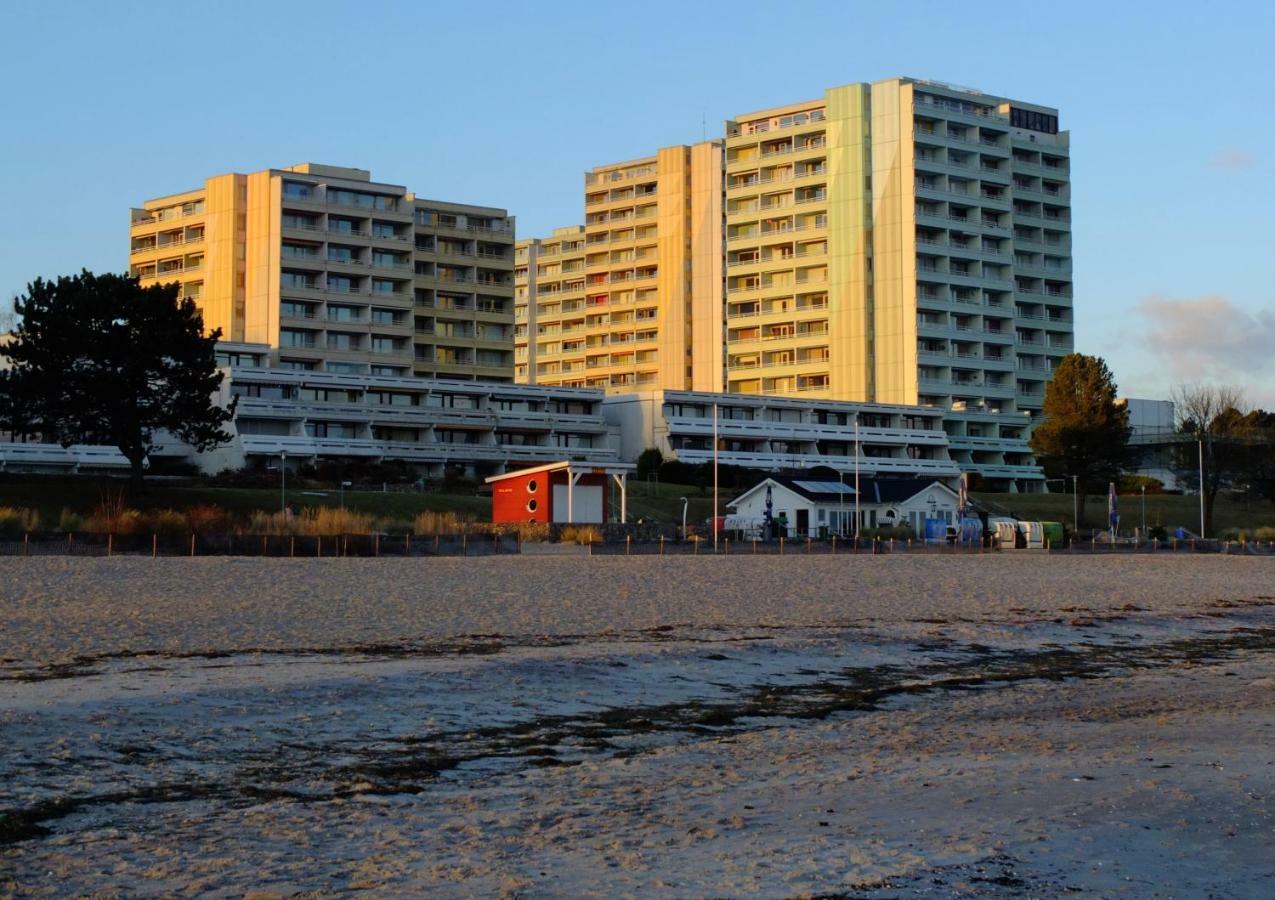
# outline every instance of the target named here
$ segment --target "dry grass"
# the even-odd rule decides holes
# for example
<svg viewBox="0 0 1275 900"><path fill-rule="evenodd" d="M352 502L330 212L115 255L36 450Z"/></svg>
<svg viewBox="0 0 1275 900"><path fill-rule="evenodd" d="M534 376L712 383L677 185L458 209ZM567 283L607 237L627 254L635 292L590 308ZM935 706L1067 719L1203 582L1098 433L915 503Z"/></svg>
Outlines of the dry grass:
<svg viewBox="0 0 1275 900"><path fill-rule="evenodd" d="M454 512L438 512L426 511L418 514L415 518L413 524L413 533L419 535L460 534L467 534L487 530L479 525L472 515L460 515Z"/></svg>

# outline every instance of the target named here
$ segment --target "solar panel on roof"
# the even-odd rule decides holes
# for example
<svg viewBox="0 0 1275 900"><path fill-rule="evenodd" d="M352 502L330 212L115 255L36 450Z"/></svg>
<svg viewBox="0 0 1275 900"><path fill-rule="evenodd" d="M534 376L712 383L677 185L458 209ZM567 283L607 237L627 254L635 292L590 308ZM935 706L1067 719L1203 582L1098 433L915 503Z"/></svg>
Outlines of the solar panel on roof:
<svg viewBox="0 0 1275 900"><path fill-rule="evenodd" d="M837 482L826 482L794 481L793 484L803 490L814 493L854 494L853 486Z"/></svg>

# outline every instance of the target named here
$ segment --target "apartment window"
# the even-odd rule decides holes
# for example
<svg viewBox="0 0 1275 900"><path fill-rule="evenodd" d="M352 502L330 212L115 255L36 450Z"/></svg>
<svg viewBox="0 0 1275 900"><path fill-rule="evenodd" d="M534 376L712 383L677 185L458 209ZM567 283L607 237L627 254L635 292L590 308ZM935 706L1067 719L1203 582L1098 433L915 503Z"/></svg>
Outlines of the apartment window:
<svg viewBox="0 0 1275 900"><path fill-rule="evenodd" d="M381 353L385 354L397 352L398 347L395 339L393 338L378 336L372 336L371 341L371 351L374 353Z"/></svg>
<svg viewBox="0 0 1275 900"><path fill-rule="evenodd" d="M384 376L395 377L404 374L402 368L391 366L384 366L372 365L370 368L370 374L376 376Z"/></svg>
<svg viewBox="0 0 1275 900"><path fill-rule="evenodd" d="M326 311L326 316L329 321L341 321L350 322L359 320L361 311L359 307L341 305L329 304Z"/></svg>
<svg viewBox="0 0 1275 900"><path fill-rule="evenodd" d="M357 335L338 332L329 332L327 336L326 346L330 349L339 350L355 350L359 348L359 339Z"/></svg>
<svg viewBox="0 0 1275 900"><path fill-rule="evenodd" d="M310 304L292 301L282 301L280 304L280 317L307 318L314 318L314 306Z"/></svg>
<svg viewBox="0 0 1275 900"><path fill-rule="evenodd" d="M373 309L371 315L371 319L374 324L393 325L399 321L399 314L392 310L378 309Z"/></svg>
<svg viewBox="0 0 1275 900"><path fill-rule="evenodd" d="M312 279L307 275L303 273L285 271L281 273L281 283L283 287L302 288L313 288L316 286Z"/></svg>
<svg viewBox="0 0 1275 900"><path fill-rule="evenodd" d="M315 345L314 335L310 332L290 329L280 329L280 336L279 338L281 347L296 347L313 348Z"/></svg>
<svg viewBox="0 0 1275 900"><path fill-rule="evenodd" d="M314 197L314 191L313 186L305 183L290 181L283 181L283 194L284 198L293 199L310 199Z"/></svg>
<svg viewBox="0 0 1275 900"><path fill-rule="evenodd" d="M302 360L281 358L279 364L280 369L288 371L313 371L316 367L316 362L312 360ZM281 332L281 346L284 346L282 336L283 332Z"/></svg>
<svg viewBox="0 0 1275 900"><path fill-rule="evenodd" d="M1058 130L1057 116L1011 107L1011 125L1018 128L1051 134L1057 134Z"/></svg>
<svg viewBox="0 0 1275 900"><path fill-rule="evenodd" d="M357 293L356 280L345 276L338 276L329 274L327 277L327 291L346 293Z"/></svg>
<svg viewBox="0 0 1275 900"><path fill-rule="evenodd" d="M306 422L305 427L306 434L311 437L320 438L352 439L356 438L356 428L353 424L318 422ZM331 371L334 364L328 364L329 371Z"/></svg>
<svg viewBox="0 0 1275 900"><path fill-rule="evenodd" d="M372 281L372 289L373 293L382 294L390 294L395 293L395 282L387 279L376 279L375 277Z"/></svg>
<svg viewBox="0 0 1275 900"><path fill-rule="evenodd" d="M394 224L380 222L374 222L372 228L373 236L380 238L393 238L397 235Z"/></svg>
<svg viewBox="0 0 1275 900"><path fill-rule="evenodd" d="M341 362L328 362L325 367L327 371L331 373L348 374L363 374L364 368L361 364ZM349 402L357 402L356 396L353 396ZM327 398L331 400L335 400L338 398Z"/></svg>
<svg viewBox="0 0 1275 900"><path fill-rule="evenodd" d="M345 263L350 263L358 260L358 249L353 247L334 245L329 245L328 252L328 257L329 261Z"/></svg>

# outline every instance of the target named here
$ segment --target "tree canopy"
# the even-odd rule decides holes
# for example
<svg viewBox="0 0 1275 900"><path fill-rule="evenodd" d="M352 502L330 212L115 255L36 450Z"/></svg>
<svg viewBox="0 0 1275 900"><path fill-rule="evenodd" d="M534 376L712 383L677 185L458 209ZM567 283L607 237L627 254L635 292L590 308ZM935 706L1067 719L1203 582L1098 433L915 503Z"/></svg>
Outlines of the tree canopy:
<svg viewBox="0 0 1275 900"><path fill-rule="evenodd" d="M1130 458L1128 443L1130 432L1127 408L1117 402L1117 388L1110 370L1100 357L1072 353L1062 359L1046 389L1043 407L1044 420L1033 431L1029 444L1048 477L1076 477L1081 496L1077 526L1084 521L1084 493L1104 490L1106 482L1115 481Z"/></svg>
<svg viewBox="0 0 1275 900"><path fill-rule="evenodd" d="M1173 393L1178 430L1194 438L1195 442L1177 446L1176 475L1185 486L1199 490L1203 494L1204 518L1203 527L1207 536L1213 533L1213 511L1217 495L1222 489L1249 488L1264 496L1273 496L1272 442L1275 437L1275 416L1260 410L1249 410L1240 389L1221 386L1196 384L1178 386Z"/></svg>
<svg viewBox="0 0 1275 900"><path fill-rule="evenodd" d="M217 368L214 349L220 330L204 336L202 317L191 299L179 299L177 283L142 288L135 277L84 272L79 275L32 282L15 304L19 319L12 341L0 349L0 356L8 357L10 367L0 372L0 427L60 444L95 443L116 446L129 461L135 483L140 483L146 459L163 431L202 451L231 439L222 428L233 416L233 408L220 408L212 398L223 377Z"/></svg>

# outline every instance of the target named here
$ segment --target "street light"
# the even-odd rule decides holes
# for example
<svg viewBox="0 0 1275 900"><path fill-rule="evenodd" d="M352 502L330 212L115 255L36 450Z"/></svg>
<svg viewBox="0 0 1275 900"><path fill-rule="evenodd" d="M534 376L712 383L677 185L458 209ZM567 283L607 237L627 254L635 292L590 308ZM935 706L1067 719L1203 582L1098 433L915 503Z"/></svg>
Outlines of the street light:
<svg viewBox="0 0 1275 900"><path fill-rule="evenodd" d="M352 482L348 481L340 481L339 486L340 508L344 510L344 489L352 486Z"/></svg>
<svg viewBox="0 0 1275 900"><path fill-rule="evenodd" d="M286 496L286 451L281 450L280 455L281 489L281 511L285 516L287 511Z"/></svg>
<svg viewBox="0 0 1275 900"><path fill-rule="evenodd" d="M1144 483L1141 487L1142 524L1141 534L1144 541L1145 540L1147 531L1146 520L1146 486Z"/></svg>
<svg viewBox="0 0 1275 900"><path fill-rule="evenodd" d="M682 540L685 541L687 537L687 520L688 498L684 496L679 499L683 502L682 523Z"/></svg>

